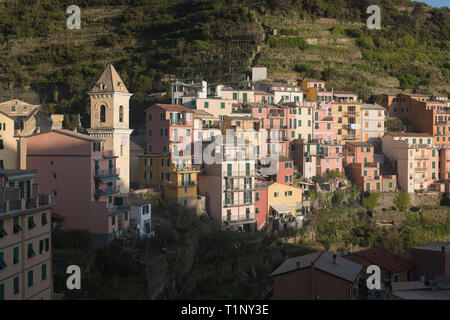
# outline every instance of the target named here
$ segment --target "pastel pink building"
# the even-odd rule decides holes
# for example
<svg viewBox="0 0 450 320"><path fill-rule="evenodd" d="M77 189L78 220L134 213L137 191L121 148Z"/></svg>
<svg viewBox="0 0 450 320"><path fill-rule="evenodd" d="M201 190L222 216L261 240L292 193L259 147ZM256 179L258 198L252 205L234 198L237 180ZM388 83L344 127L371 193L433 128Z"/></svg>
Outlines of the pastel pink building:
<svg viewBox="0 0 450 320"><path fill-rule="evenodd" d="M439 175L439 179L442 180L450 180L450 149L444 149L444 148L439 150L439 158L440 164L439 169L440 167Z"/></svg>
<svg viewBox="0 0 450 320"><path fill-rule="evenodd" d="M346 164L355 163L374 163L374 146L366 142L346 142L345 146L344 155L345 156L344 160Z"/></svg>
<svg viewBox="0 0 450 320"><path fill-rule="evenodd" d="M328 172L335 170L343 174L343 146L336 143L320 143L320 149L317 166L317 174L325 177Z"/></svg>
<svg viewBox="0 0 450 320"><path fill-rule="evenodd" d="M314 110L314 115L313 138L314 139L322 141L330 142L334 141L335 137L334 122L333 118L330 114L330 109L323 107L325 108L318 108Z"/></svg>
<svg viewBox="0 0 450 320"><path fill-rule="evenodd" d="M191 148L193 140L193 133L194 123L193 110L180 105L156 104L145 110L146 116L146 154L166 154L170 153L176 155L180 154L180 151L184 151L187 155L191 154Z"/></svg>
<svg viewBox="0 0 450 320"><path fill-rule="evenodd" d="M260 184L262 185L256 185L255 196L255 217L257 225L257 229L260 230L265 226L268 220L268 184L264 183Z"/></svg>
<svg viewBox="0 0 450 320"><path fill-rule="evenodd" d="M255 91L254 93L254 97L255 103L267 104L271 104L274 103L275 95L272 93L271 93L264 91Z"/></svg>
<svg viewBox="0 0 450 320"><path fill-rule="evenodd" d="M352 180L362 191L369 192L383 192L383 178L380 174L380 168L379 163L365 163L367 164L359 163L350 163L349 168L350 176Z"/></svg>
<svg viewBox="0 0 450 320"><path fill-rule="evenodd" d="M37 170L35 181L39 184L43 193L51 194L54 205L54 211L65 218L64 223L65 228L88 230L91 234L95 244L104 244L127 229L129 225L129 208L126 197L120 195L120 190L115 183L120 180L119 176L120 172L116 167L116 155L103 151L103 140L79 133L67 130L55 130L50 132L42 133L27 137L27 168Z"/></svg>
<svg viewBox="0 0 450 320"><path fill-rule="evenodd" d="M284 156L280 156L279 158L278 165L278 170L276 178L276 182L289 185L293 185L293 160L288 158Z"/></svg>

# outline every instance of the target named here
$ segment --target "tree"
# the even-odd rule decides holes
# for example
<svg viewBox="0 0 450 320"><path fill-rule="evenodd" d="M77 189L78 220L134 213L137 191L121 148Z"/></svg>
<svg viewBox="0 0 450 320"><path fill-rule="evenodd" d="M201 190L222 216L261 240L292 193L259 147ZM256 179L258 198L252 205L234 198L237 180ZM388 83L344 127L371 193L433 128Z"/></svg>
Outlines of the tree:
<svg viewBox="0 0 450 320"><path fill-rule="evenodd" d="M363 198L362 203L363 207L370 211L373 211L375 207L376 207L378 203L378 199L380 195L377 193L372 193L367 197Z"/></svg>
<svg viewBox="0 0 450 320"><path fill-rule="evenodd" d="M402 193L398 193L394 199L393 203L399 211L401 211L405 212L409 206L410 202L410 197L409 193L403 192Z"/></svg>
<svg viewBox="0 0 450 320"><path fill-rule="evenodd" d="M313 206L314 206L315 202L318 197L318 192L316 190L310 189L306 192L308 192L312 205Z"/></svg>
<svg viewBox="0 0 450 320"><path fill-rule="evenodd" d="M330 181L331 186L334 187L337 183L338 180L342 178L342 174L337 170L332 170L327 173L327 180Z"/></svg>
<svg viewBox="0 0 450 320"><path fill-rule="evenodd" d="M344 192L341 190L336 190L333 194L332 200L333 204L338 205L342 202L345 196Z"/></svg>

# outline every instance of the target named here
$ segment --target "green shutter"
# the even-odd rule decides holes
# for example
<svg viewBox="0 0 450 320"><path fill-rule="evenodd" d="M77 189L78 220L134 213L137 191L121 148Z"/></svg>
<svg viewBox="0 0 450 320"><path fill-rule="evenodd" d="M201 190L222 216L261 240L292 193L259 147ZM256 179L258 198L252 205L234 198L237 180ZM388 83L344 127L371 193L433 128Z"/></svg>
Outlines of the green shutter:
<svg viewBox="0 0 450 320"><path fill-rule="evenodd" d="M3 221L0 221L0 238L2 238L7 235L8 235L4 228L4 224Z"/></svg>
<svg viewBox="0 0 450 320"><path fill-rule="evenodd" d="M32 287L33 285L33 270L30 270L28 273L28 288Z"/></svg>
<svg viewBox="0 0 450 320"><path fill-rule="evenodd" d="M221 108L224 109L225 109L225 102L221 102Z"/></svg>
<svg viewBox="0 0 450 320"><path fill-rule="evenodd" d="M14 264L18 264L19 262L19 247L15 247L13 250L13 262Z"/></svg>
<svg viewBox="0 0 450 320"><path fill-rule="evenodd" d="M47 267L46 269L47 265L45 264L43 264L42 267L41 274L41 278L42 280L46 280L47 278Z"/></svg>
<svg viewBox="0 0 450 320"><path fill-rule="evenodd" d="M15 277L14 280L14 295L17 295L19 292L19 277Z"/></svg>

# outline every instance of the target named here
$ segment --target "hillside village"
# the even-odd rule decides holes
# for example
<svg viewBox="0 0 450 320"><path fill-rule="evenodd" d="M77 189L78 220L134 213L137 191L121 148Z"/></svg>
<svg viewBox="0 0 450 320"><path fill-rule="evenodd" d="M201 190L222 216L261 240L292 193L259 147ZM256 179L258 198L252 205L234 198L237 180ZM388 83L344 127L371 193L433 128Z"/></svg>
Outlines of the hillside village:
<svg viewBox="0 0 450 320"><path fill-rule="evenodd" d="M401 93L396 95L386 94L381 105L368 103L351 91L336 91L321 80L304 79L281 81L271 81L264 66L253 66L250 85L235 87L172 79L171 102L149 105L141 117L145 120L145 135L133 135L129 123L131 94L112 63L108 65L88 94L90 101L90 127L78 131L63 129L64 115L56 114L47 117L39 106L16 99L0 103L0 176L2 184L0 215L0 299L55 299L54 277L61 281L61 275L51 271L54 262L60 270L61 255L56 261L52 249L52 232L56 249L67 249L67 243L88 242L95 248L106 248L105 255L131 255L130 267L139 268L150 258L150 297L187 297L194 286L200 296L203 289L197 287L195 279L214 253L209 251L231 241L236 251L254 245L267 255L256 270L257 257L246 268L239 257L237 270L249 268L254 279L264 279L254 283L257 299L440 299L449 297L448 283L450 258L448 227L429 243L406 245L399 253L370 245L371 231L361 237L361 244L344 253L330 245L323 228L333 228L332 220L344 212L362 212L361 226L374 218L378 227L392 228L398 216L409 219L419 210L424 218L428 207L434 216L441 214L441 227L449 224L448 196L450 189L450 105L449 97ZM308 231L322 244L321 250L302 249L307 255L292 257L287 248L296 242L297 235L308 240ZM379 264L385 281L381 291L365 290L366 269L369 264ZM299 290L292 280L313 277L318 281ZM169 270L178 275L171 285L155 275ZM403 130L389 131L393 119L401 122ZM181 245L190 248L181 256L172 249ZM246 283L248 274L241 272L237 281ZM243 234L241 240L232 240L232 233ZM204 230L195 236L189 231ZM246 249L251 257L255 249Z"/></svg>

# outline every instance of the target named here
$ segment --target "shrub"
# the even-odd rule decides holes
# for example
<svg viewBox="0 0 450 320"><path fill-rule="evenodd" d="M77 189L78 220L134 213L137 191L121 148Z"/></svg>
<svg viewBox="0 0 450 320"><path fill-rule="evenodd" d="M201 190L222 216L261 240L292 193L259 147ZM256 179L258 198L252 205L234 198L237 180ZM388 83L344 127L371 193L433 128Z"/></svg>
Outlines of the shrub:
<svg viewBox="0 0 450 320"><path fill-rule="evenodd" d="M399 211L405 212L407 209L410 203L410 197L409 193L401 192L403 193L398 193L394 199L393 203Z"/></svg>
<svg viewBox="0 0 450 320"><path fill-rule="evenodd" d="M370 211L373 211L375 207L376 207L378 203L378 199L380 195L377 193L372 193L367 197L363 198L362 203L363 207Z"/></svg>
<svg viewBox="0 0 450 320"><path fill-rule="evenodd" d="M343 191L341 190L336 190L333 194L332 200L333 204L337 205L341 204L343 200L345 195Z"/></svg>

